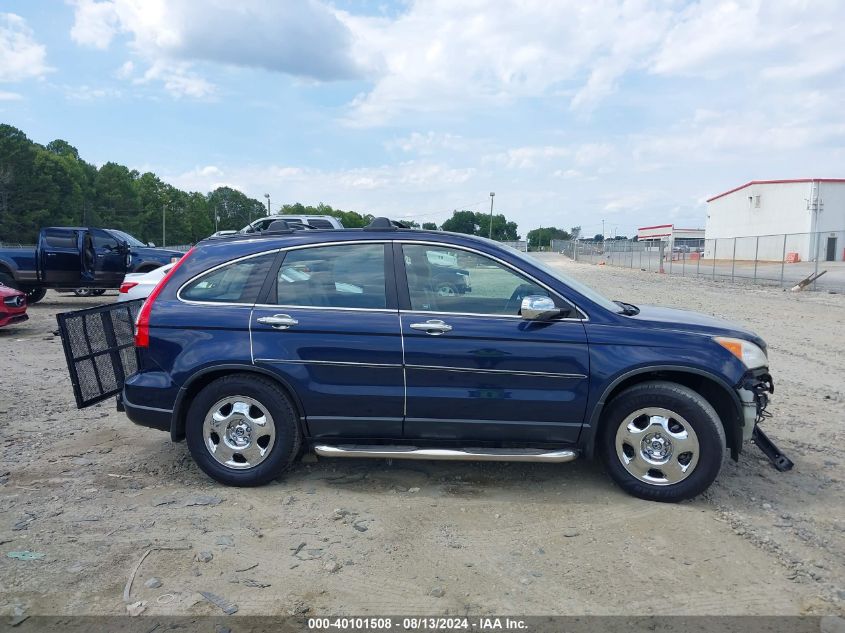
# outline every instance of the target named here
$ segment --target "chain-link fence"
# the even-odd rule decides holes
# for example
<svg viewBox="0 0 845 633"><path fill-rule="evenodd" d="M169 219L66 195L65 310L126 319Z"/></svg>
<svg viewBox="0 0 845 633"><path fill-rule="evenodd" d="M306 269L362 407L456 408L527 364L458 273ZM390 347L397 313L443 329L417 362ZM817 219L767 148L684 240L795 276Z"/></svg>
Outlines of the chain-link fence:
<svg viewBox="0 0 845 633"><path fill-rule="evenodd" d="M517 241L502 241L501 244L508 246L516 250L523 252L528 252L528 242L524 240L519 240Z"/></svg>
<svg viewBox="0 0 845 633"><path fill-rule="evenodd" d="M670 242L622 240L609 240L602 242L552 240L551 250L565 255L577 261L631 268L676 275L702 277L715 279L746 280L758 283L790 288L813 276L819 277L808 286L812 289L845 292L845 230L812 233L786 234L730 238L707 239L702 246L674 245Z"/></svg>

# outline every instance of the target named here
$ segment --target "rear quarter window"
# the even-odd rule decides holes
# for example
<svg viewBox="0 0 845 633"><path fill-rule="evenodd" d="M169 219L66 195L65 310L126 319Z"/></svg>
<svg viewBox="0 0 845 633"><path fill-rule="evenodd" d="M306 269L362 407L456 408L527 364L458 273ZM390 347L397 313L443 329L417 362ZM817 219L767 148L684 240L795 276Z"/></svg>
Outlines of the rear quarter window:
<svg viewBox="0 0 845 633"><path fill-rule="evenodd" d="M47 229L44 234L46 246L50 248L69 249L77 249L77 236L75 231L71 230L51 229Z"/></svg>
<svg viewBox="0 0 845 633"><path fill-rule="evenodd" d="M247 258L227 264L201 275L188 283L180 292L180 298L189 301L197 301L219 303L241 303L254 304L267 275L276 253L274 252Z"/></svg>

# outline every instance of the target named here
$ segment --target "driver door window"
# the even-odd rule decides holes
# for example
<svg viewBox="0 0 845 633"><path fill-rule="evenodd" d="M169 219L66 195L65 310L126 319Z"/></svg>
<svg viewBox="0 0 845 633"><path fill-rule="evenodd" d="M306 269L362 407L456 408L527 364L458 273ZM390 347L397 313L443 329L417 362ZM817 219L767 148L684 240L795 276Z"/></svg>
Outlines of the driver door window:
<svg viewBox="0 0 845 633"><path fill-rule="evenodd" d="M549 292L520 274L490 258L463 250L431 245L405 244L403 250L411 307L412 311L423 312L519 316L522 298L531 295L549 296Z"/></svg>

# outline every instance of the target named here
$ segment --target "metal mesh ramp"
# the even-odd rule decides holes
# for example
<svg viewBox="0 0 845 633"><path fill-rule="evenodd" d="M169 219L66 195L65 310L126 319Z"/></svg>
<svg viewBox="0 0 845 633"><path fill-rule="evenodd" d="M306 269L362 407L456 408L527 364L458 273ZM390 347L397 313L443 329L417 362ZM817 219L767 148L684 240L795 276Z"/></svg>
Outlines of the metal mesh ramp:
<svg viewBox="0 0 845 633"><path fill-rule="evenodd" d="M114 396L121 392L126 377L136 372L138 367L137 354L134 344L134 322L144 300L134 300L57 314L59 330L78 408L83 408Z"/></svg>

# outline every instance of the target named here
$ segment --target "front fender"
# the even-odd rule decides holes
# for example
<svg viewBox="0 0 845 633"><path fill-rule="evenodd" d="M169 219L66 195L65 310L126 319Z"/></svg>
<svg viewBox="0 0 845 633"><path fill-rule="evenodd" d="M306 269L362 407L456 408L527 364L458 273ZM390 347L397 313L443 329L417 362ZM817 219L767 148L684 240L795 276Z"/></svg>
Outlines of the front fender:
<svg viewBox="0 0 845 633"><path fill-rule="evenodd" d="M735 386L731 385L724 377L704 368L665 363L655 363L621 371L591 391L600 393L596 400L588 410L585 423L579 436L579 447L585 457L589 458L593 456L602 414L609 397L618 386L635 377L652 374L656 377L661 374L686 375L699 378L704 378L718 385L727 397L734 415L734 420L722 420L726 427L726 433L731 433L734 446L741 445L742 437L741 421L743 417L743 405Z"/></svg>

